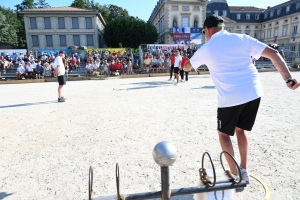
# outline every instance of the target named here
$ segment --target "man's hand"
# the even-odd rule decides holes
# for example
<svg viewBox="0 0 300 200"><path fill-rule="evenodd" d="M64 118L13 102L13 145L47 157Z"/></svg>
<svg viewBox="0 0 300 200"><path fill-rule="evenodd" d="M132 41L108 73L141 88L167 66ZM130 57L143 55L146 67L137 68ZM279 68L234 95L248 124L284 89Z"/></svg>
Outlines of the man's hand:
<svg viewBox="0 0 300 200"><path fill-rule="evenodd" d="M287 85L290 89L295 90L299 87L300 87L300 83L295 79L292 80L296 83L292 86L293 82L292 81L288 83L287 84Z"/></svg>

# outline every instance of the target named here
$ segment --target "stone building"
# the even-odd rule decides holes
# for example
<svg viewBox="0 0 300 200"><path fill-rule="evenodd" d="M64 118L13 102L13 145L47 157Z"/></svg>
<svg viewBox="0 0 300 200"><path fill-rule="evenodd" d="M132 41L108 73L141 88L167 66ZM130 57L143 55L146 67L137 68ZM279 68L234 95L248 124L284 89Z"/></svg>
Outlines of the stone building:
<svg viewBox="0 0 300 200"><path fill-rule="evenodd" d="M101 14L96 11L71 7L54 7L52 8L28 9L21 12L24 16L24 20L26 33L27 47L28 50L51 49L65 49L70 46L86 46L89 48L98 48L103 46L104 42L101 33L105 26L105 22Z"/></svg>

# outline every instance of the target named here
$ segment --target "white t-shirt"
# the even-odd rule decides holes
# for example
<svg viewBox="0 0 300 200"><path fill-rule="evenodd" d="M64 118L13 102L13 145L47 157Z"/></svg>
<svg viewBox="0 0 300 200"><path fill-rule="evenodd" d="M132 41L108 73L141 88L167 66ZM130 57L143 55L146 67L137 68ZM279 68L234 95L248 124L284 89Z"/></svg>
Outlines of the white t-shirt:
<svg viewBox="0 0 300 200"><path fill-rule="evenodd" d="M89 64L87 64L86 67L87 70L92 70L92 66Z"/></svg>
<svg viewBox="0 0 300 200"><path fill-rule="evenodd" d="M54 70L55 69L59 66L60 66L59 73L58 71L58 76L66 75L65 74L65 67L61 57L59 56L58 55L55 59L53 66Z"/></svg>
<svg viewBox="0 0 300 200"><path fill-rule="evenodd" d="M268 46L251 37L244 34L240 34L230 33L224 30L225 31L220 31L214 34L207 43L203 45L200 49L196 51L194 55L190 60L193 68L197 68L201 65L206 64L209 69L212 79L218 92L218 107L230 107L246 103L262 96L263 94L262 88L258 72L255 66L253 65L251 56L256 59L259 59L263 50Z"/></svg>
<svg viewBox="0 0 300 200"><path fill-rule="evenodd" d="M17 70L18 73L23 74L25 73L25 69L22 65L21 67L18 67Z"/></svg>
<svg viewBox="0 0 300 200"><path fill-rule="evenodd" d="M180 67L180 61L182 61L182 57L179 55L175 57L174 67Z"/></svg>
<svg viewBox="0 0 300 200"><path fill-rule="evenodd" d="M26 68L28 72L33 72L33 68L32 65L26 65Z"/></svg>

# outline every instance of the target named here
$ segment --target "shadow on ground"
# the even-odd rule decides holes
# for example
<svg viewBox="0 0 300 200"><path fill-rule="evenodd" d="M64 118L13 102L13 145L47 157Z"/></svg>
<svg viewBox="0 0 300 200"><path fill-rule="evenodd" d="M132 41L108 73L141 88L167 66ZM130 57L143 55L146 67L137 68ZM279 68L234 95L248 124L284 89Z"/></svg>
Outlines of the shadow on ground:
<svg viewBox="0 0 300 200"><path fill-rule="evenodd" d="M45 101L47 102L42 102L30 103L18 104L10 105L0 106L0 110L2 108L8 108L19 107L32 106L37 105L48 104L57 103L57 101Z"/></svg>

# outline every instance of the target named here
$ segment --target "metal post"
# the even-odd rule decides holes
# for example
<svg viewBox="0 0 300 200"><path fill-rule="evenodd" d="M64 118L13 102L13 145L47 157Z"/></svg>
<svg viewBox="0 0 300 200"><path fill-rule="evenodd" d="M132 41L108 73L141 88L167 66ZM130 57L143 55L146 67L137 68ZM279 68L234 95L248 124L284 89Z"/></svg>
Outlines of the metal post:
<svg viewBox="0 0 300 200"><path fill-rule="evenodd" d="M161 167L161 194L162 200L170 200L171 193L170 189L169 176L169 167Z"/></svg>

